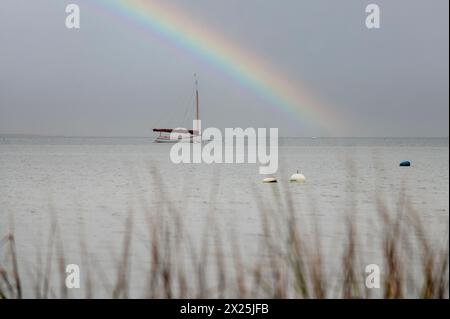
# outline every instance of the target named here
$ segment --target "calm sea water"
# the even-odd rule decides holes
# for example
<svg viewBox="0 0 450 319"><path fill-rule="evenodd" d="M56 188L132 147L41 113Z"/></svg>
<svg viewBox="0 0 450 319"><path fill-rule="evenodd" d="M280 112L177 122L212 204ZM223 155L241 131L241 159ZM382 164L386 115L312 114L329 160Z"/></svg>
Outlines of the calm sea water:
<svg viewBox="0 0 450 319"><path fill-rule="evenodd" d="M67 263L84 264L80 247L80 237L85 240L92 261L112 282L117 271L117 261L121 256L127 216L133 215L131 256L136 273L148 266L149 237L159 218L169 218L174 211L181 217L186 235L195 243L200 242L204 235L212 241L215 235L210 230L213 224L223 235L224 241L236 240L246 263L250 264L260 257L257 248L261 238L261 211L267 209L272 214L284 214L288 197L292 201L296 215L302 222L306 236L311 235L314 222L319 226L324 250L330 261L335 257L346 238L345 225L346 212L355 211L357 227L364 244L359 248L367 258L367 262L377 262L380 254L379 243L376 238L381 228L376 210L376 198L381 199L391 212L397 212L403 194L419 215L431 241L438 246L448 240L449 207L449 139L311 139L285 138L280 140L278 184L263 184L258 171L258 164L173 164L169 158L170 145L153 144L149 138L27 138L0 137L0 239L13 229L16 236L18 255L23 266L25 295L32 296L33 279L40 276L38 269L44 263L50 244L49 238L52 216L56 218L60 232L55 249L63 250ZM298 168L307 178L306 184L289 184L288 179ZM132 285L132 296L140 296L145 288L139 275ZM168 237L176 241L180 235L176 229L167 229ZM400 169L399 161L410 160L414 166ZM5 247L1 247L0 260L8 260L4 253ZM84 295L82 289L72 293L74 297Z"/></svg>

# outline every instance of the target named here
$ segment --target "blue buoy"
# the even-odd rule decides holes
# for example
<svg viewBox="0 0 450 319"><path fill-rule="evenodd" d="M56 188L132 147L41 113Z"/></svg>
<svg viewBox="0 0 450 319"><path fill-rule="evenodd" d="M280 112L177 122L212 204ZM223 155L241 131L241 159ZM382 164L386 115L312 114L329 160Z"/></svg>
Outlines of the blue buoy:
<svg viewBox="0 0 450 319"><path fill-rule="evenodd" d="M404 161L400 163L400 166L403 167L407 167L411 166L411 162L409 161Z"/></svg>

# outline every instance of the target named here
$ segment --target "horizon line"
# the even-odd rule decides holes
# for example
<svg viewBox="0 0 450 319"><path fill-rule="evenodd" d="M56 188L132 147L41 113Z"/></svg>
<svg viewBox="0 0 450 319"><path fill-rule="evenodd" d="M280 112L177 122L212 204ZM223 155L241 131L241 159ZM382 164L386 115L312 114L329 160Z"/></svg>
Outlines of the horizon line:
<svg viewBox="0 0 450 319"><path fill-rule="evenodd" d="M19 133L0 133L0 137L5 138L28 138L32 137L39 138L152 138L153 135L144 136L136 135L53 135L41 134ZM381 139L404 139L427 138L431 139L434 138L449 139L449 136L317 136L311 135L313 136L279 136L279 138L315 138L319 139L332 138L341 138L368 139L372 138Z"/></svg>

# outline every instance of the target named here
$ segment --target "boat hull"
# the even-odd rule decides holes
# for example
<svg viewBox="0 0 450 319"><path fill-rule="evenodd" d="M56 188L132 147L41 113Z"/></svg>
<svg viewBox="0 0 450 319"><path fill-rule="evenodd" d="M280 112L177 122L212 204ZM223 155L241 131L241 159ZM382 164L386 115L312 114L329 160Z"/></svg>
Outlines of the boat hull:
<svg viewBox="0 0 450 319"><path fill-rule="evenodd" d="M158 136L155 140L154 142L157 143L164 143L171 144L180 142L183 143L193 143L195 142L193 138L194 137L189 137L177 139L172 139L169 137Z"/></svg>

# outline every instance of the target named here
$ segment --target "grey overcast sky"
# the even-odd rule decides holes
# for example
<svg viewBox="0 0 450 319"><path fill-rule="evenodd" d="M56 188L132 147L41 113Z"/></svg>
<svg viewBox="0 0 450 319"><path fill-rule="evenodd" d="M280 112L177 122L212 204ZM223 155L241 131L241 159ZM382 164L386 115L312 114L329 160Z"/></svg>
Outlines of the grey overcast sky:
<svg viewBox="0 0 450 319"><path fill-rule="evenodd" d="M448 136L449 128L449 4L448 0L342 0L170 0L173 5L200 24L271 64L294 83L302 83L321 98L326 99L329 110L343 119L343 130L324 133L323 126L330 124L284 112L275 104L234 79L223 75L223 71L196 55L165 41L151 32L143 34L121 20L96 10L88 3L97 0L0 0L0 134L29 134L75 136L149 136L153 126L186 126L193 115L191 99L194 72L199 75L203 127L279 127L280 136L409 136L413 137ZM65 6L70 3L79 4L81 9L81 30L68 30L65 26ZM365 6L374 2L381 7L381 29L370 30L365 27Z"/></svg>

